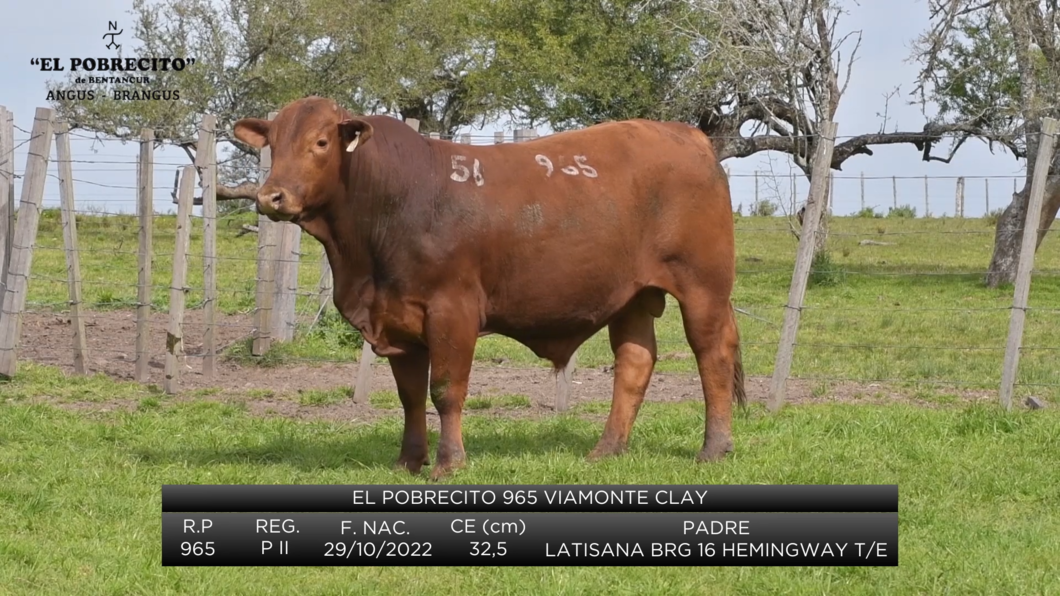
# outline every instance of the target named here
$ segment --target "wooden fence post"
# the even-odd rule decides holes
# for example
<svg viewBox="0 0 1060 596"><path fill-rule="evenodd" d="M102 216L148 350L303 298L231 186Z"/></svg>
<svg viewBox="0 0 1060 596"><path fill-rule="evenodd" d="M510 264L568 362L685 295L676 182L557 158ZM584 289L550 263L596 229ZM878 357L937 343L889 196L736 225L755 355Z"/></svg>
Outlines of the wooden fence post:
<svg viewBox="0 0 1060 596"><path fill-rule="evenodd" d="M470 145L471 143L471 135L467 133L466 133L459 135L459 139L458 142L462 144Z"/></svg>
<svg viewBox="0 0 1060 596"><path fill-rule="evenodd" d="M1034 171L1024 227L1015 285L1000 391L1001 404L1007 411L1011 408L1024 327L1039 227L1041 223L1041 214L1048 173L1055 147L1056 137L1060 122L1051 118L1044 118L1042 122L1040 143Z"/></svg>
<svg viewBox="0 0 1060 596"><path fill-rule="evenodd" d="M326 307L327 303L331 300L333 292L333 276L329 261L326 252L323 252L321 258L321 271L318 296L319 308L321 313Z"/></svg>
<svg viewBox="0 0 1060 596"><path fill-rule="evenodd" d="M19 214L15 230L5 290L0 308L0 378L12 378L16 371L21 329L21 317L26 303L33 248L36 239L52 141L54 111L48 108L36 108L20 199Z"/></svg>
<svg viewBox="0 0 1060 596"><path fill-rule="evenodd" d="M898 205L897 200L897 191L896 176L892 176L892 187L893 209L897 209Z"/></svg>
<svg viewBox="0 0 1060 596"><path fill-rule="evenodd" d="M759 183L759 173L756 169L754 172L754 205L758 204L760 200Z"/></svg>
<svg viewBox="0 0 1060 596"><path fill-rule="evenodd" d="M217 298L217 247L216 240L217 212L216 191L217 185L216 132L217 116L206 114L203 118L199 128L196 155L196 166L202 181L203 254L204 316L204 326L202 374L207 379L214 379L216 372L216 348L215 329Z"/></svg>
<svg viewBox="0 0 1060 596"><path fill-rule="evenodd" d="M924 174L924 217L926 218L930 216L929 205L929 187L928 176Z"/></svg>
<svg viewBox="0 0 1060 596"><path fill-rule="evenodd" d="M830 120L822 123L812 162L812 180L797 251L797 257L790 287L788 300L772 378L769 411L776 411L783 405L786 395L786 382L791 370L793 351L811 265L814 255L817 229L822 214L827 176L829 172L838 125Z"/></svg>
<svg viewBox="0 0 1060 596"><path fill-rule="evenodd" d="M864 173L863 170L860 174L860 196L861 210L865 210L865 182Z"/></svg>
<svg viewBox="0 0 1060 596"><path fill-rule="evenodd" d="M826 194L825 207L825 213L831 213L833 209L834 204L833 200L834 180L834 173L830 172L828 179L828 185Z"/></svg>
<svg viewBox="0 0 1060 596"><path fill-rule="evenodd" d="M985 202L985 214L989 216L990 210L990 184L989 186L990 178L984 178Z"/></svg>
<svg viewBox="0 0 1060 596"><path fill-rule="evenodd" d="M178 389L184 352L183 341L183 320L184 316L187 266L187 260L190 242L190 216L193 203L196 178L196 167L189 165L183 168L178 196L176 239L172 263L172 280L170 288L170 314L166 345L165 370L163 388L166 394L174 394Z"/></svg>
<svg viewBox="0 0 1060 596"><path fill-rule="evenodd" d="M494 144L503 144L505 141L505 135L504 131L495 131L494 136Z"/></svg>
<svg viewBox="0 0 1060 596"><path fill-rule="evenodd" d="M440 133L436 132L433 132L429 133L429 138L435 140L440 140L441 138Z"/></svg>
<svg viewBox="0 0 1060 596"><path fill-rule="evenodd" d="M572 390L572 384L573 374L576 368L577 358L576 351L571 357L566 366L555 371L556 377L556 398L554 410L562 412L569 409L569 400Z"/></svg>
<svg viewBox="0 0 1060 596"><path fill-rule="evenodd" d="M14 206L14 141L13 114L4 107L0 105L0 304L2 304L7 276L12 252L12 243L15 229Z"/></svg>
<svg viewBox="0 0 1060 596"><path fill-rule="evenodd" d="M86 366L87 344L81 306L82 284L75 210L74 187L72 176L72 156L70 146L69 124L63 120L54 123L55 133L57 166L60 186L61 215L67 270L71 325L73 332L74 369L76 374L87 374Z"/></svg>
<svg viewBox="0 0 1060 596"><path fill-rule="evenodd" d="M403 121L411 128L415 131L419 132L420 122L418 119L412 118L407 118Z"/></svg>
<svg viewBox="0 0 1060 596"><path fill-rule="evenodd" d="M964 195L965 181L964 177L958 177L956 184L955 195L955 217L960 218L964 218Z"/></svg>
<svg viewBox="0 0 1060 596"><path fill-rule="evenodd" d="M294 338L300 259L300 250L302 230L298 225L288 222L278 222L277 229L279 238L275 272L275 292L272 335L276 340L287 342Z"/></svg>
<svg viewBox="0 0 1060 596"><path fill-rule="evenodd" d="M275 293L275 249L276 223L259 213L258 222L257 272L256 278L255 333L252 348L252 356L262 356L270 349L272 338L272 316ZM259 184L264 184L271 169L271 148L267 146L260 149L259 160ZM274 119L278 112L268 113L268 120Z"/></svg>
<svg viewBox="0 0 1060 596"><path fill-rule="evenodd" d="M153 212L153 155L155 135L153 129L142 129L138 165L137 209L139 222L138 245L138 266L136 362L134 375L137 382L146 383L150 377L148 348L150 344L150 321L152 306Z"/></svg>

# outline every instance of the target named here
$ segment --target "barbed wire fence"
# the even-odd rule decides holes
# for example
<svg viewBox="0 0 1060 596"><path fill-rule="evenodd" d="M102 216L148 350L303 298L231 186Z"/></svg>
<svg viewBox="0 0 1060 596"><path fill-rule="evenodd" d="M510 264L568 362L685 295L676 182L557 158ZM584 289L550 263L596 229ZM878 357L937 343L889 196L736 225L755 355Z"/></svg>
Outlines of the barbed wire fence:
<svg viewBox="0 0 1060 596"><path fill-rule="evenodd" d="M100 370L148 384L160 378L165 393L180 392L182 374L195 370L208 381L217 377L219 359L266 360L282 345L290 346L331 324L343 340L321 339L319 349L280 349L285 364L351 363L360 355L353 401L368 403L374 354L329 306L333 291L332 274L320 244L303 240L299 226L253 216L252 209L217 210L216 118L207 115L200 124L194 163L154 161L155 133L142 131L138 158L73 159L70 140L99 140L73 132L48 109L38 108L31 131L16 139L11 114L0 107L0 264L0 376L13 377L20 349L35 353L34 360L71 367L78 375ZM932 198L927 177L815 175L804 209L811 216L796 224L796 178L778 184L776 174L730 173L734 197L754 197L737 216L737 245L756 247L739 254L736 297L745 360L753 373L773 377L769 390L771 407L783 404L789 379L817 387L837 384L934 386L999 392L1002 404L1010 407L1015 386L1029 392L1057 390L1055 333L1048 333L1060 309L1027 304L1033 258L1023 259L1014 297L996 294L970 305L931 289L938 280L955 280L971 288L986 271L935 267L930 257L956 237L993 242L993 228L965 214L990 214L991 181L1007 177L973 176L933 177L930 182L950 186L953 220L940 228L913 229L902 223L917 215L907 187L923 185L924 217L945 212ZM841 195L858 216L856 229L829 229L829 252L836 253L911 243L923 249L922 261L901 263L877 262L878 267L818 263L804 244L815 235L813 209L832 211ZM909 300L869 305L845 303L841 292L806 300L806 284L837 278L886 280L893 284L917 284ZM584 344L573 361L556 377L555 410L567 410L579 367L608 370L613 360L605 330ZM657 371L695 373L695 365L677 321L659 320ZM528 350L503 337L481 340L479 363L530 368L539 363ZM75 207L79 187L136 192L134 213ZM57 358L61 345L35 351L40 329L22 330L26 315L45 326L49 314L66 312L70 319L57 322L71 358ZM538 137L535 130L521 128L510 135L457 135L448 139L467 144L522 142ZM129 172L129 184L110 184L78 177L77 169L92 165L91 171ZM739 280L758 278L789 292L787 302L751 283L744 293ZM158 167L180 168L176 186L157 185L153 177ZM256 237L257 242L219 250L218 234ZM58 181L60 209L43 210L44 189ZM157 213L155 191L172 195L176 214ZM20 174L12 167L15 150L28 145L27 162ZM1037 268L1033 274L1056 288L1058 270ZM260 180L267 175L272 162L267 147L260 156ZM787 217L739 217L743 215L774 215L765 204L782 205ZM23 179L17 219L13 207L16 176ZM92 230L92 246L80 246L77 228ZM982 180L981 195L968 192L975 179ZM1024 342L1025 320L1037 326ZM1044 183L1031 191L1040 206ZM99 341L88 341L99 328Z"/></svg>

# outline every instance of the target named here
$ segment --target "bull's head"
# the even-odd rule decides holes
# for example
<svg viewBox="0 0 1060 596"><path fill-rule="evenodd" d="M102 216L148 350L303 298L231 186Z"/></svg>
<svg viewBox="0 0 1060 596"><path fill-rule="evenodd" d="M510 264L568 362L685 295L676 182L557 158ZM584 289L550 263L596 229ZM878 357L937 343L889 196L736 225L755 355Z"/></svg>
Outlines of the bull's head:
<svg viewBox="0 0 1060 596"><path fill-rule="evenodd" d="M365 119L351 117L333 101L316 96L295 101L285 106L272 121L253 118L241 119L234 124L234 136L241 141L256 148L270 147L272 163L270 174L257 193L258 210L274 221L287 221L294 220L323 206L341 184L342 165L348 154L369 140L374 129Z"/></svg>

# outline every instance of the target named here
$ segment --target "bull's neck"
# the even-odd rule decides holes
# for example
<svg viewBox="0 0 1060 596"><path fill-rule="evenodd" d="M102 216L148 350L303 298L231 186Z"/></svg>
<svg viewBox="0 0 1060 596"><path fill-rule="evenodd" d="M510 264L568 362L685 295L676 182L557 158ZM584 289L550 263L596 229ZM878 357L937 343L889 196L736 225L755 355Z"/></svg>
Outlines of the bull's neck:
<svg viewBox="0 0 1060 596"><path fill-rule="evenodd" d="M410 193L410 180L397 175L408 155L395 155L380 137L360 148L348 158L339 177L344 182L334 187L320 213L300 225L323 244L333 275L336 302L347 302L340 310L370 301L376 284L387 276L386 265L392 252L402 250L393 233L401 225L401 211ZM413 132L413 143L422 139ZM425 142L421 149L429 152Z"/></svg>
<svg viewBox="0 0 1060 596"><path fill-rule="evenodd" d="M345 296L356 296L359 302L362 293L368 290L374 277L372 251L370 236L361 226L361 221L346 208L330 208L326 213L304 224L303 228L322 243L332 273L336 300Z"/></svg>

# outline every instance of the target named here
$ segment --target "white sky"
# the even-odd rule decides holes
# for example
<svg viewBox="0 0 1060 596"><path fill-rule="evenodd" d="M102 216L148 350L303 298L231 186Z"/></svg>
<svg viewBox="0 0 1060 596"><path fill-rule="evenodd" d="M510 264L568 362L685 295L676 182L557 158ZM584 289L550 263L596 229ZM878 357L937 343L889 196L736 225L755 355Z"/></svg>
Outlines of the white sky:
<svg viewBox="0 0 1060 596"><path fill-rule="evenodd" d="M127 30L118 41L132 45L131 0L39 0L6 3L3 12L7 26L0 38L0 104L14 112L16 126L30 130L35 107L47 106L45 81L66 74L41 72L29 63L33 57L57 57L67 64L70 57L111 56L102 37L109 19ZM1015 177L1021 176L1024 164L1005 152L991 154L984 143L970 141L951 164L922 162L912 145L874 147L875 156L853 156L835 176L833 210L839 215L860 209L860 174L865 173L865 204L885 211L892 203L892 176L897 176L898 204L913 204L922 215L924 206L924 175L930 176L929 191L931 213L953 215L956 177L966 176L965 216L979 216L985 211L986 177L990 177L991 210L1008 204ZM852 4L841 25L846 30L862 30L863 38L853 76L836 116L840 137L879 130L885 93L900 85L904 97L912 88L918 65L908 62L911 41L927 25L927 7L923 0L863 0L860 7ZM80 181L74 189L79 210L97 208L107 212L135 212L136 145L111 142L101 145L75 139L72 144L74 178ZM754 170L761 171L760 197L790 202L790 161L783 155L762 153L750 158L725 161L732 175L733 206L743 204L745 213L754 199ZM183 150L167 148L155 152L156 211L167 212L173 209L169 193L176 168L188 162ZM925 122L918 106L906 105L903 97L891 101L888 129L919 130ZM49 176L45 193L45 205L54 207L59 202L58 179ZM796 201L803 201L809 188L804 177L797 176ZM16 150L16 173L20 175L25 165L27 145ZM766 183L769 170L785 177L773 183ZM492 136L494 128L462 131ZM29 135L16 129L16 145ZM109 161L121 163L75 163L79 160ZM48 15L47 26L41 25L40 14ZM16 201L22 181L16 180ZM97 186L87 182L119 187Z"/></svg>

